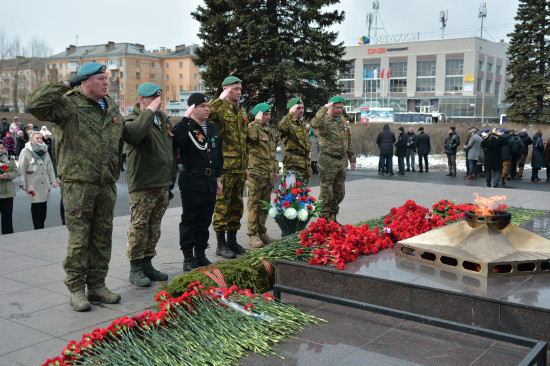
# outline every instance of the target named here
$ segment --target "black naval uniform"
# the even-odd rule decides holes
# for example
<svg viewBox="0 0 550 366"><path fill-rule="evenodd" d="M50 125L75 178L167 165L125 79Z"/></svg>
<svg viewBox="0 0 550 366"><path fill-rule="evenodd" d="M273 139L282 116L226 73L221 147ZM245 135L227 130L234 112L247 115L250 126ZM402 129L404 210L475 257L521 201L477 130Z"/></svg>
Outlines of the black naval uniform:
<svg viewBox="0 0 550 366"><path fill-rule="evenodd" d="M185 117L174 127L174 136L173 140L175 148L179 149L180 160L184 170L180 172L178 181L182 202L182 209L181 222L179 226L180 234L180 246L186 261L204 258L204 252L208 246L209 230L216 200L217 178L221 177L223 165L222 142L218 125L207 121L207 131L205 137L202 127L192 119ZM193 247L196 251L193 256Z"/></svg>

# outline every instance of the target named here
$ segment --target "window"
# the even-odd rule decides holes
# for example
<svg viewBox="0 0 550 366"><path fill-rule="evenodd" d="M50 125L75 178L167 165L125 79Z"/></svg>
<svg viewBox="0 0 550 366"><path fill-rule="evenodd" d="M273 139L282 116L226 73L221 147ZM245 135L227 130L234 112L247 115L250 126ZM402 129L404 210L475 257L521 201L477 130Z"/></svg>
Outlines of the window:
<svg viewBox="0 0 550 366"><path fill-rule="evenodd" d="M150 62L150 68L156 68L156 62Z"/></svg>
<svg viewBox="0 0 550 366"><path fill-rule="evenodd" d="M407 86L407 73L408 69L407 62L395 62L390 64L390 93L406 92Z"/></svg>
<svg viewBox="0 0 550 366"><path fill-rule="evenodd" d="M59 63L59 69L62 69L63 68L63 64L61 63Z"/></svg>
<svg viewBox="0 0 550 366"><path fill-rule="evenodd" d="M194 74L194 79L197 80L198 80L198 74Z"/></svg>
<svg viewBox="0 0 550 366"><path fill-rule="evenodd" d="M123 59L119 59L119 66L123 66L124 64L124 60Z"/></svg>
<svg viewBox="0 0 550 366"><path fill-rule="evenodd" d="M165 80L169 80L169 76L167 73L165 76Z"/></svg>
<svg viewBox="0 0 550 366"><path fill-rule="evenodd" d="M140 79L140 72L136 72L136 79Z"/></svg>
<svg viewBox="0 0 550 366"><path fill-rule="evenodd" d="M416 87L416 92L431 92L435 91L435 83L436 65L436 61L434 60L432 61L417 61Z"/></svg>
<svg viewBox="0 0 550 366"><path fill-rule="evenodd" d="M183 80L183 74L179 74L179 80Z"/></svg>
<svg viewBox="0 0 550 366"><path fill-rule="evenodd" d="M483 70L483 61L478 61L478 68L479 70Z"/></svg>
<svg viewBox="0 0 550 366"><path fill-rule="evenodd" d="M179 62L179 68L183 68L183 62Z"/></svg>
<svg viewBox="0 0 550 366"><path fill-rule="evenodd" d="M350 68L343 71L339 71L337 76L338 78L338 85L342 92L342 93L347 94L354 93L354 72L355 74L354 64L350 64ZM194 74L196 79L198 78L198 74Z"/></svg>
<svg viewBox="0 0 550 366"><path fill-rule="evenodd" d="M499 82L495 82L495 94L498 98L500 95L500 87L501 83Z"/></svg>
<svg viewBox="0 0 550 366"><path fill-rule="evenodd" d="M492 86L492 80L486 80L486 87L485 92L489 94L492 94L493 93Z"/></svg>
<svg viewBox="0 0 550 366"><path fill-rule="evenodd" d="M150 74L150 80L156 80L156 74Z"/></svg>
<svg viewBox="0 0 550 366"><path fill-rule="evenodd" d="M183 85L180 85L179 87L179 91L183 91Z"/></svg>
<svg viewBox="0 0 550 366"><path fill-rule="evenodd" d="M462 91L463 89L463 81L464 59L452 59L446 61L445 91L451 92Z"/></svg>
<svg viewBox="0 0 550 366"><path fill-rule="evenodd" d="M374 63L370 64L363 64L363 93L376 93L380 86L379 72L380 72L380 63Z"/></svg>
<svg viewBox="0 0 550 366"><path fill-rule="evenodd" d="M166 92L169 92L169 86L166 86L165 89Z"/></svg>
<svg viewBox="0 0 550 366"><path fill-rule="evenodd" d="M483 80L482 78L478 78L477 81L477 89L476 87L477 92L482 92L483 86Z"/></svg>
<svg viewBox="0 0 550 366"><path fill-rule="evenodd" d="M120 72L120 77L122 80L123 76L123 72Z"/></svg>
<svg viewBox="0 0 550 366"><path fill-rule="evenodd" d="M491 63L487 63L487 72L492 72L493 70L493 64Z"/></svg>
<svg viewBox="0 0 550 366"><path fill-rule="evenodd" d="M168 103L169 101L169 97L165 97L165 102Z"/></svg>
<svg viewBox="0 0 550 366"><path fill-rule="evenodd" d="M198 90L198 86L194 86L194 91L197 91Z"/></svg>
<svg viewBox="0 0 550 366"><path fill-rule="evenodd" d="M136 67L140 67L140 60L136 60Z"/></svg>
<svg viewBox="0 0 550 366"><path fill-rule="evenodd" d="M169 68L169 63L165 63L165 68Z"/></svg>
<svg viewBox="0 0 550 366"><path fill-rule="evenodd" d="M495 73L500 75L501 74L501 70L502 66L500 65L496 65L496 69Z"/></svg>
<svg viewBox="0 0 550 366"><path fill-rule="evenodd" d="M124 101L124 97L122 94L120 97L120 101Z"/></svg>
<svg viewBox="0 0 550 366"><path fill-rule="evenodd" d="M108 64L110 66L116 66L118 64L118 60L116 59L109 59Z"/></svg>
<svg viewBox="0 0 550 366"><path fill-rule="evenodd" d="M136 84L136 90L139 88L140 84Z"/></svg>
<svg viewBox="0 0 550 366"><path fill-rule="evenodd" d="M121 83L120 85L120 89L123 90L124 90L124 84Z"/></svg>
<svg viewBox="0 0 550 366"><path fill-rule="evenodd" d="M117 76L117 72L113 71L111 73L111 77L114 78L118 77Z"/></svg>

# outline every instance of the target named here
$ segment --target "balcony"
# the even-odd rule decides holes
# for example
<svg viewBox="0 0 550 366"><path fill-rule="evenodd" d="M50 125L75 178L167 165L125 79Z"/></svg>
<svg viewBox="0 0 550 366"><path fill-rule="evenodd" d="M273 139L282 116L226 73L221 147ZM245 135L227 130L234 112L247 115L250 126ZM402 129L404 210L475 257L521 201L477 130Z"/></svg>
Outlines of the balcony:
<svg viewBox="0 0 550 366"><path fill-rule="evenodd" d="M117 77L109 77L109 93L118 93L120 89L119 80L119 78Z"/></svg>

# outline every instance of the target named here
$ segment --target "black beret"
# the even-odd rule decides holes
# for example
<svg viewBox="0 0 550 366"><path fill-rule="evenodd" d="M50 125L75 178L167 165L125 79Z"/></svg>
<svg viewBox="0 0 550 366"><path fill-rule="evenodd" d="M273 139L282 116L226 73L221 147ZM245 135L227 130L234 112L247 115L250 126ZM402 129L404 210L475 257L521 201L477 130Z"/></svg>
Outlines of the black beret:
<svg viewBox="0 0 550 366"><path fill-rule="evenodd" d="M194 93L189 97L188 101L188 105L190 106L194 105L198 105L205 102L209 102L209 98L204 94L200 93Z"/></svg>
<svg viewBox="0 0 550 366"><path fill-rule="evenodd" d="M424 131L424 127L419 127L418 131Z"/></svg>
<svg viewBox="0 0 550 366"><path fill-rule="evenodd" d="M452 126L449 128L453 131L457 130L456 129L456 127Z"/></svg>
<svg viewBox="0 0 550 366"><path fill-rule="evenodd" d="M404 131L404 128L403 127L399 127L398 130L400 131Z"/></svg>

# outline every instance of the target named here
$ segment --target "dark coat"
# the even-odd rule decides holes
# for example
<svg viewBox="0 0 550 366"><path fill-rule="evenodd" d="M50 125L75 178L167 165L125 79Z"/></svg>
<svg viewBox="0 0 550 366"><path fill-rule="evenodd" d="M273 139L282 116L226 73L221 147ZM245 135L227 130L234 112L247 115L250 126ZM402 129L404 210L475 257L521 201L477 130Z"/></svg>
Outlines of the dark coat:
<svg viewBox="0 0 550 366"><path fill-rule="evenodd" d="M422 131L416 137L416 144L418 151L418 155L427 155L430 153L431 147L430 136Z"/></svg>
<svg viewBox="0 0 550 366"><path fill-rule="evenodd" d="M550 138L549 138L546 144L544 151L544 155L547 168L550 167Z"/></svg>
<svg viewBox="0 0 550 366"><path fill-rule="evenodd" d="M511 160L512 158L512 146L513 142L512 137L509 132L507 134L506 132L501 135L501 138L507 141L507 144L502 146L502 160Z"/></svg>
<svg viewBox="0 0 550 366"><path fill-rule="evenodd" d="M397 142L395 144L396 149L395 154L398 157L404 157L406 156L407 146L407 135L404 133L400 133L397 138Z"/></svg>
<svg viewBox="0 0 550 366"><path fill-rule="evenodd" d="M384 124L383 130L378 135L376 142L377 145L380 150L380 155L393 155L393 145L396 141L396 138L393 132L390 131L388 124Z"/></svg>
<svg viewBox="0 0 550 366"><path fill-rule="evenodd" d="M482 141L481 145L485 152L485 166L486 170L497 171L502 170L503 166L502 151L502 146L508 144L507 140L504 139L495 134L491 134L486 138Z"/></svg>
<svg viewBox="0 0 550 366"><path fill-rule="evenodd" d="M456 154L457 150L457 148L460 144L460 138L458 134L454 131L452 133L448 134L444 142L445 153L448 154Z"/></svg>
<svg viewBox="0 0 550 366"><path fill-rule="evenodd" d="M532 145L533 142L526 132L521 132L517 135L521 138L523 145L522 149L521 154L526 155L528 155L529 149L529 145Z"/></svg>
<svg viewBox="0 0 550 366"><path fill-rule="evenodd" d="M26 142L28 142L28 140L26 140L22 137L17 137L16 142L16 148L15 155L19 157L20 153L25 146Z"/></svg>
<svg viewBox="0 0 550 366"><path fill-rule="evenodd" d="M217 186L216 178L221 177L223 166L222 139L218 125L207 121L207 136L201 143L197 137L203 132L198 123L188 117L184 117L174 128L174 145L179 151L180 160L185 170L180 172L178 182L180 190L187 189L202 192L216 192ZM207 168L212 170L211 175L206 175L204 171ZM202 148L197 148L198 144Z"/></svg>
<svg viewBox="0 0 550 366"><path fill-rule="evenodd" d="M533 137L533 149L531 162L532 168L544 168L546 165L544 154L544 143L541 136L542 135L536 134Z"/></svg>
<svg viewBox="0 0 550 366"><path fill-rule="evenodd" d="M417 135L413 132L411 133L407 132L405 136L407 138L407 142L410 144L407 147L407 149L415 149L416 147L416 137Z"/></svg>

